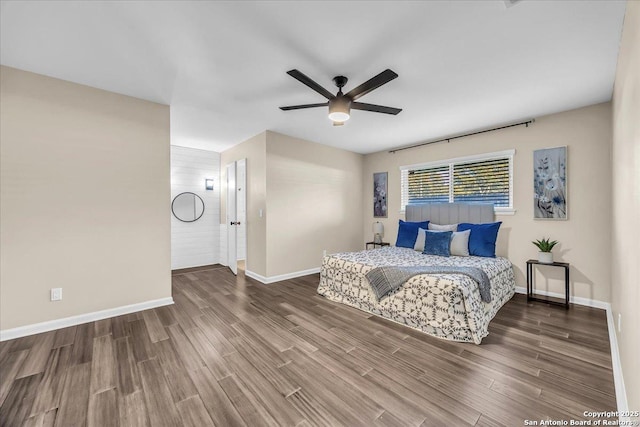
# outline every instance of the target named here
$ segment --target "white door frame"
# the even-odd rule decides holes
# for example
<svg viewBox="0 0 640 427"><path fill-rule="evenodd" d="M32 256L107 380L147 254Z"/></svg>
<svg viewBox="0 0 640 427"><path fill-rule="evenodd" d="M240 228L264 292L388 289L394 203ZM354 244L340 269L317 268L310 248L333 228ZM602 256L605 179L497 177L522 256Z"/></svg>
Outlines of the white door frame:
<svg viewBox="0 0 640 427"><path fill-rule="evenodd" d="M226 217L227 239L227 255L228 265L233 274L237 275L237 214L236 195L237 191L236 174L236 162L232 162L226 166L227 182L227 200L226 207L227 213Z"/></svg>
<svg viewBox="0 0 640 427"><path fill-rule="evenodd" d="M240 243L244 246L244 253L245 267L246 269L247 249L247 193L246 188L247 176L246 159L241 159L236 162L236 185L237 189L236 198L236 207L240 206L244 209L236 209L236 216L238 223L238 227L244 231L237 240L242 239L244 240ZM242 170L242 173L237 173Z"/></svg>

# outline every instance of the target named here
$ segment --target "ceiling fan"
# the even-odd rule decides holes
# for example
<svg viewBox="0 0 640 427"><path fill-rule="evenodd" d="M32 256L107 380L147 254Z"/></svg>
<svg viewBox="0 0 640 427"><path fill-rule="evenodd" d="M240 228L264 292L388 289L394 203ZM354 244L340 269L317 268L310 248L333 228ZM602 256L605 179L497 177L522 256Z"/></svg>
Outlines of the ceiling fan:
<svg viewBox="0 0 640 427"><path fill-rule="evenodd" d="M294 69L287 72L292 77L309 87L328 99L328 102L281 107L279 108L284 111L329 106L329 119L333 121L333 126L342 126L344 122L350 118L350 110L354 109L396 115L402 111L402 109L365 103L355 101L361 97L398 77L398 75L389 68L343 95L342 89L346 84L348 80L346 76L337 76L332 79L338 88L338 93L334 95L297 69Z"/></svg>

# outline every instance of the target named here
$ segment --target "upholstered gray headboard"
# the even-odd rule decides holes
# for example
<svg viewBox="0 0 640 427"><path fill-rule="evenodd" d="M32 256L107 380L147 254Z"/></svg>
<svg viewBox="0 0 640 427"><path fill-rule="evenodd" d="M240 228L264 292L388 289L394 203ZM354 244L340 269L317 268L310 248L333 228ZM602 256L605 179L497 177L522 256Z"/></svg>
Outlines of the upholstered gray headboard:
<svg viewBox="0 0 640 427"><path fill-rule="evenodd" d="M428 220L437 224L451 224L467 222L468 223L487 223L494 222L494 208L492 204L476 204L454 203L431 203L427 204L406 205L406 220L411 222Z"/></svg>

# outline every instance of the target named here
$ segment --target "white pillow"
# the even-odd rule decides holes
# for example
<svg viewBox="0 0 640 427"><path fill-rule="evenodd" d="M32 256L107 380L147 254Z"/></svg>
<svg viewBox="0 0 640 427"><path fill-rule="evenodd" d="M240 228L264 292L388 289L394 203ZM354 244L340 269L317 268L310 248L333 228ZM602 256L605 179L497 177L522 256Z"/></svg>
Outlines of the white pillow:
<svg viewBox="0 0 640 427"><path fill-rule="evenodd" d="M469 256L469 239L471 230L466 230L459 232L453 232L451 241L450 246L450 254L453 256Z"/></svg>
<svg viewBox="0 0 640 427"><path fill-rule="evenodd" d="M418 235L416 239L416 242L414 246L414 250L422 252L424 249L426 238L426 230L422 228L418 228Z"/></svg>
<svg viewBox="0 0 640 427"><path fill-rule="evenodd" d="M456 232L457 230L458 224L439 225L431 222L429 222L428 225L428 229L432 231L449 231Z"/></svg>

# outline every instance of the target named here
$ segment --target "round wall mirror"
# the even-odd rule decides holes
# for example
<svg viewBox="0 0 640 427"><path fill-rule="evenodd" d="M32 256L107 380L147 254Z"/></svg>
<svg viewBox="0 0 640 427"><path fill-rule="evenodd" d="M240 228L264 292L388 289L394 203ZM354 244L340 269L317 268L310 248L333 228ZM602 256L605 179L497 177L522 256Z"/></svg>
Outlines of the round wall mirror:
<svg viewBox="0 0 640 427"><path fill-rule="evenodd" d="M204 214L204 202L199 196L191 192L184 192L179 194L173 199L171 208L173 215L179 220L185 222L193 222L199 219Z"/></svg>

